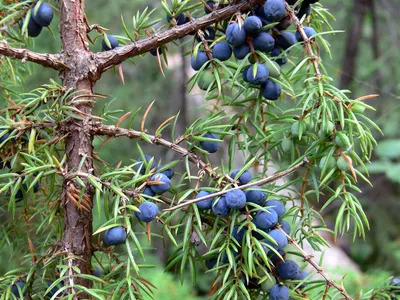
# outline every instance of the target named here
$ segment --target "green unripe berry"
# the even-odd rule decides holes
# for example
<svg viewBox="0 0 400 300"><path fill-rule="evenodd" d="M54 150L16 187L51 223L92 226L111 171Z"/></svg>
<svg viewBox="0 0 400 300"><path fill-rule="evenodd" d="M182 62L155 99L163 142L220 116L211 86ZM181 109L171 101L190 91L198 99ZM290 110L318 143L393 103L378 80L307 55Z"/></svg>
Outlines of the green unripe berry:
<svg viewBox="0 0 400 300"><path fill-rule="evenodd" d="M336 135L335 140L335 144L341 148L342 150L343 151L347 151L351 149L352 147L349 137L342 132L337 132Z"/></svg>
<svg viewBox="0 0 400 300"><path fill-rule="evenodd" d="M340 156L337 161L337 166L339 170L344 171L349 171L350 169L350 165L349 165L344 157ZM350 157L348 157L350 161L351 164L352 162L352 161Z"/></svg>
<svg viewBox="0 0 400 300"><path fill-rule="evenodd" d="M276 283L276 281L274 277L270 276L270 279L268 279L262 282L260 286L263 291L265 292L269 292L271 289Z"/></svg>
<svg viewBox="0 0 400 300"><path fill-rule="evenodd" d="M304 135L304 131L303 134L301 138L302 139L297 139L295 140L298 145L303 146L307 146L309 143L309 137Z"/></svg>
<svg viewBox="0 0 400 300"><path fill-rule="evenodd" d="M269 62L265 64L265 65L269 72L269 77L275 78L279 78L281 73L281 67L274 61L271 63L275 66L273 67Z"/></svg>
<svg viewBox="0 0 400 300"><path fill-rule="evenodd" d="M303 119L305 126L306 127L302 130L308 129L306 128L310 129L313 128L314 123L311 117L306 117L308 118Z"/></svg>
<svg viewBox="0 0 400 300"><path fill-rule="evenodd" d="M308 119L302 120L300 120L292 124L291 131L292 135L296 137L299 137L300 135L300 128L302 133L301 135L304 136L306 133L307 128L311 128L312 126L312 121L309 117Z"/></svg>
<svg viewBox="0 0 400 300"><path fill-rule="evenodd" d="M197 83L198 87L202 90L205 90L205 92L214 81L214 75L208 71L203 71L199 76Z"/></svg>
<svg viewBox="0 0 400 300"><path fill-rule="evenodd" d="M24 165L23 167L22 163L25 163L25 159L23 157L19 156L15 159L15 160L12 166L12 170L14 170L16 172L22 172L24 169Z"/></svg>
<svg viewBox="0 0 400 300"><path fill-rule="evenodd" d="M319 167L322 170L326 164L327 171L328 170L330 170L336 167L336 161L334 157L332 156L325 156L320 160Z"/></svg>
<svg viewBox="0 0 400 300"><path fill-rule="evenodd" d="M288 138L284 138L281 143L281 147L283 152L286 153L290 152L292 147L293 142L292 139Z"/></svg>
<svg viewBox="0 0 400 300"><path fill-rule="evenodd" d="M364 113L365 109L365 106L363 105L359 102L353 102L351 106L351 110L355 113L362 113L360 114Z"/></svg>
<svg viewBox="0 0 400 300"><path fill-rule="evenodd" d="M322 127L321 128L318 133L318 136L322 139L331 136L334 130L335 126L333 122L329 121L328 120L325 127L320 126Z"/></svg>

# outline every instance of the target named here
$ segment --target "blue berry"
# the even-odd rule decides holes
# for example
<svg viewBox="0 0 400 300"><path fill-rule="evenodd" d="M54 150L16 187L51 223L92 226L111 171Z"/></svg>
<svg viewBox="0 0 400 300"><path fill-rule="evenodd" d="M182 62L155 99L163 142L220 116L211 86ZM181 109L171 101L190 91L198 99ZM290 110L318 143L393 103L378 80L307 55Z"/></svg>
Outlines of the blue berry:
<svg viewBox="0 0 400 300"><path fill-rule="evenodd" d="M53 10L51 6L46 3L42 3L37 10L36 6L32 8L32 12L31 17L37 24L43 27L45 27L49 26L53 18ZM35 15L35 13L36 9L37 11Z"/></svg>
<svg viewBox="0 0 400 300"><path fill-rule="evenodd" d="M268 78L269 74L269 73L268 69L263 65L259 64L258 63L257 68L255 75L254 75L253 71L253 67L249 68L247 72L247 80L252 84L256 85L260 85L266 82Z"/></svg>
<svg viewBox="0 0 400 300"><path fill-rule="evenodd" d="M150 181L154 182L158 182L160 183L150 185L150 187L154 193L159 194L161 194L169 190L171 186L171 182L170 180L165 174L161 173L157 173L153 175L152 175L150 179Z"/></svg>
<svg viewBox="0 0 400 300"><path fill-rule="evenodd" d="M149 186L146 186L145 189L144 189L142 194L145 195L152 197L154 197L156 195L153 191Z"/></svg>
<svg viewBox="0 0 400 300"><path fill-rule="evenodd" d="M245 234L247 230L247 228L246 226L242 226L240 230L239 229L240 226L236 225L233 228L232 233L232 237L236 238L234 239L240 244L238 245L242 245L242 242Z"/></svg>
<svg viewBox="0 0 400 300"><path fill-rule="evenodd" d="M279 222L280 225L282 230L288 235L290 235L290 226L288 222L284 220L283 220Z"/></svg>
<svg viewBox="0 0 400 300"><path fill-rule="evenodd" d="M215 153L218 149L220 146L221 142L207 141L201 141L200 143L200 147L204 150L210 153ZM207 138L218 139L219 139L219 135L207 132L203 137Z"/></svg>
<svg viewBox="0 0 400 300"><path fill-rule="evenodd" d="M117 226L106 230L104 236L104 242L108 245L118 245L124 243L126 240L126 233L125 229L121 226Z"/></svg>
<svg viewBox="0 0 400 300"><path fill-rule="evenodd" d="M286 286L278 284L277 284L273 286L270 291L270 300L289 300L289 290Z"/></svg>
<svg viewBox="0 0 400 300"><path fill-rule="evenodd" d="M271 57L279 57L281 55L282 51L281 52L280 48L276 47L271 51ZM284 57L280 57L282 58L275 59L275 62L279 64L279 65L283 65L287 63L287 59Z"/></svg>
<svg viewBox="0 0 400 300"><path fill-rule="evenodd" d="M261 32L254 37L253 42L254 49L257 50L265 52L270 52L275 46L275 39L269 33L265 32Z"/></svg>
<svg viewBox="0 0 400 300"><path fill-rule="evenodd" d="M284 16L286 11L285 6L285 1L283 0L269 0L265 3L264 8L264 12L267 19L271 22L273 22L281 20Z"/></svg>
<svg viewBox="0 0 400 300"><path fill-rule="evenodd" d="M277 268L278 273L279 277L285 280L295 280L299 277L301 272L300 268L294 261L290 260L287 260L280 263Z"/></svg>
<svg viewBox="0 0 400 300"><path fill-rule="evenodd" d="M205 6L204 5L204 10L206 14L207 14L211 13L214 8L215 3L212 1L207 1L206 4L212 9L210 10Z"/></svg>
<svg viewBox="0 0 400 300"><path fill-rule="evenodd" d="M136 217L141 221L144 222L150 222L156 217L158 213L158 209L157 205L151 202L144 202L140 204L139 207L140 212L135 212Z"/></svg>
<svg viewBox="0 0 400 300"><path fill-rule="evenodd" d="M229 59L232 55L232 50L228 43L224 42L219 42L214 45L212 53L213 58L218 59L221 61L225 61Z"/></svg>
<svg viewBox="0 0 400 300"><path fill-rule="evenodd" d="M270 207L270 209L275 210L276 214L277 213L279 219L286 211L284 204L281 202L277 200L270 200L265 203L266 208L267 207Z"/></svg>
<svg viewBox="0 0 400 300"><path fill-rule="evenodd" d="M208 269L210 269L214 268L215 264L216 266L217 260L218 259L214 258L212 259L207 260L206 259L205 264Z"/></svg>
<svg viewBox="0 0 400 300"><path fill-rule="evenodd" d="M63 292L59 292L59 288L60 289L64 286L64 282L62 280L58 285L54 286L46 295L49 297L52 297L56 295L57 298L62 296ZM49 287L54 283L50 281L47 283L48 287Z"/></svg>
<svg viewBox="0 0 400 300"><path fill-rule="evenodd" d="M215 199L213 203L212 210L217 216L225 217L229 215L230 211L229 207L227 206L226 201L224 196L223 196L218 200L219 199Z"/></svg>
<svg viewBox="0 0 400 300"><path fill-rule="evenodd" d="M237 190L232 190L228 191L225 195L225 198L227 206L231 209L235 209L237 210L241 209L245 206L246 202L246 198L245 194L242 190L236 189Z"/></svg>
<svg viewBox="0 0 400 300"><path fill-rule="evenodd" d="M166 169L162 171L159 172L162 173L166 175L169 179L172 179L174 175L174 171L172 169L168 168L169 169ZM165 166L161 165L157 167L157 171L163 168Z"/></svg>
<svg viewBox="0 0 400 300"><path fill-rule="evenodd" d="M247 170L243 172L242 175L240 175L238 179L239 183L239 185L244 185L248 183L252 180L252 176L250 172ZM231 178L234 179L235 179L236 175L242 170L238 169L235 169L230 175Z"/></svg>
<svg viewBox="0 0 400 300"><path fill-rule="evenodd" d="M275 244L269 240L265 239L266 244L270 245L272 248L279 251L284 249L287 245L288 241L287 242L287 238L282 231L281 231L277 229L274 229L269 232L268 231L268 235L277 243Z"/></svg>
<svg viewBox="0 0 400 300"><path fill-rule="evenodd" d="M191 65L193 69L197 71L201 69L201 67L209 61L209 59L207 55L202 51L198 51L197 54L197 56L192 56L191 61Z"/></svg>
<svg viewBox="0 0 400 300"><path fill-rule="evenodd" d="M143 160L140 156L137 160L138 164L136 164L134 168L135 168L136 171L140 172L140 174L144 175L146 172L146 168L151 159L152 159L152 164L151 162L150 170L154 169L156 167L156 163L154 157L153 157L149 155L144 155L145 161L146 161L143 165Z"/></svg>
<svg viewBox="0 0 400 300"><path fill-rule="evenodd" d="M243 45L236 46L233 48L233 52L236 58L239 59L244 59L250 52L250 47L246 44L241 44Z"/></svg>
<svg viewBox="0 0 400 300"><path fill-rule="evenodd" d="M33 19L34 18L30 18L28 22L27 28L27 32L29 37L37 37L41 32L43 27L36 23ZM4 135L0 138L0 143L8 137L8 134ZM25 20L21 20L20 24L19 24L21 29L22 29L24 21Z"/></svg>
<svg viewBox="0 0 400 300"><path fill-rule="evenodd" d="M262 26L262 22L260 18L256 16L249 16L249 17L245 19L243 26L243 27L247 34L251 35L256 34L261 30Z"/></svg>
<svg viewBox="0 0 400 300"><path fill-rule="evenodd" d="M283 31L277 36L276 43L277 45L285 50L297 43L296 37L294 36L296 35L291 32L287 31Z"/></svg>
<svg viewBox="0 0 400 300"><path fill-rule="evenodd" d="M208 199L207 199L200 201L196 203L198 208L201 210L207 210L212 208L212 203L213 205L214 198L210 198ZM206 191L201 191L196 195L195 199L196 199L209 195L210 193Z"/></svg>
<svg viewBox="0 0 400 300"><path fill-rule="evenodd" d="M11 293L15 295L16 297L20 296L19 289L20 289L24 297L25 296L27 295L27 289L25 287L25 282L19 281L18 281L12 286L11 291Z"/></svg>
<svg viewBox="0 0 400 300"><path fill-rule="evenodd" d="M261 90L262 96L268 100L277 100L281 94L281 92L282 88L280 84L269 80L268 80L261 86Z"/></svg>
<svg viewBox="0 0 400 300"><path fill-rule="evenodd" d="M111 48L107 45L104 38L103 37L102 45L103 51L108 51L116 48L119 47L119 43L117 39L113 36L111 35L107 35L107 38L110 44Z"/></svg>
<svg viewBox="0 0 400 300"><path fill-rule="evenodd" d="M311 27L304 26L304 31L307 37L309 38L314 35L316 34L315 28ZM297 41L302 42L303 40L303 38L299 32L300 31L296 31L295 38L296 36ZM316 38L311 39L314 41L315 39Z"/></svg>
<svg viewBox="0 0 400 300"><path fill-rule="evenodd" d="M245 68L242 73L243 80L246 82L248 82L247 73L247 71L252 67L250 66L249 66Z"/></svg>
<svg viewBox="0 0 400 300"><path fill-rule="evenodd" d="M176 21L177 25L181 25L185 24L186 18L185 19L185 14L183 13L181 13L176 16L174 16ZM167 15L166 18L168 22L171 22L172 18L171 16Z"/></svg>
<svg viewBox="0 0 400 300"><path fill-rule="evenodd" d="M249 202L254 203L261 206L264 205L265 201L267 197L265 192L262 191L260 186L253 186L245 192L246 197L246 201Z"/></svg>
<svg viewBox="0 0 400 300"><path fill-rule="evenodd" d="M229 24L226 30L226 40L229 44L233 46L237 46L242 44L245 42L246 38L246 33L243 27L241 29L240 26L237 24Z"/></svg>
<svg viewBox="0 0 400 300"><path fill-rule="evenodd" d="M267 231L274 227L277 224L278 220L278 216L274 210L270 209L271 210L263 211L259 211L256 216L256 221L257 227L262 229L265 231Z"/></svg>

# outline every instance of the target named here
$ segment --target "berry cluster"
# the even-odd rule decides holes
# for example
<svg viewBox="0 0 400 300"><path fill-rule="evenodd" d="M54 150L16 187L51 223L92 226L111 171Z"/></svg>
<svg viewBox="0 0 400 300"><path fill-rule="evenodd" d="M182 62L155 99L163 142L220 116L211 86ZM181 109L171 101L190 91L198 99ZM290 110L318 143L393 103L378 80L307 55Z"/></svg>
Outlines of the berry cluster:
<svg viewBox="0 0 400 300"><path fill-rule="evenodd" d="M27 25L27 32L29 37L38 37L44 27L48 27L50 25L53 18L53 10L51 6L46 3L41 3L39 7L34 6L31 10L31 14ZM23 26L25 21L25 19L24 19L19 22L21 30Z"/></svg>
<svg viewBox="0 0 400 300"><path fill-rule="evenodd" d="M238 60L248 59L250 65L242 67L243 81L252 87L259 88L263 97L268 100L277 100L280 96L282 91L282 87L276 80L280 75L280 66L287 63L286 55L293 46L298 42L304 41L298 32L294 33L284 30L288 27L281 24L285 23L286 12L284 0L268 0L265 4L251 11L245 16L238 17L236 21L226 25L222 25L222 28L208 26L205 30L205 39L211 45L204 45L204 49L195 51L191 59L191 65L194 70L201 71L198 80L198 85L200 89L207 90L214 81L211 72L203 70L210 67L210 57L214 60L225 61L231 59L232 55ZM309 38L316 33L314 29L310 27L305 27L305 32ZM225 41L219 41L222 39L215 34L217 30L225 32ZM207 6L213 9L217 6L214 2L208 1ZM212 11L205 7L205 12L209 13ZM307 6L308 1L304 1L303 6ZM269 60L265 60L265 55L269 56ZM218 42L212 41L218 37ZM278 25L275 26L269 25L273 23ZM244 22L242 17L245 17Z"/></svg>
<svg viewBox="0 0 400 300"><path fill-rule="evenodd" d="M171 180L174 175L174 171L161 165L157 166L154 157L145 154L143 158L138 158L134 169L141 175L148 174L150 171L155 172L150 178L146 186L142 192L142 198L151 198L164 193L171 188ZM135 216L142 222L148 223L154 220L157 216L159 210L156 204L149 201L145 201L138 206L139 212L135 212ZM124 227L120 226L116 226L105 231L104 236L104 243L109 246L113 245L117 245L125 243L127 235Z"/></svg>
<svg viewBox="0 0 400 300"><path fill-rule="evenodd" d="M305 272L301 271L299 266L294 261L288 260L284 261L281 259L285 254L284 250L288 243L287 237L277 226L279 225L282 230L288 235L290 234L290 227L289 223L282 219L286 211L284 204L278 200L267 200L267 194L258 186L254 186L243 191L239 189L231 189L227 193L220 197L204 199L196 203L198 209L202 211L211 210L216 216L223 217L227 217L232 210L238 210L244 213L244 208L247 203L252 206L261 207L254 212L251 211L253 227L251 235L262 241L264 250L274 265L275 274L282 280L297 280L302 281L309 275ZM279 284L272 285L268 285L268 288L263 285L263 290L270 293L271 299L289 299L289 291L286 286ZM250 183L252 179L252 175L248 170L244 171L237 169L230 174L230 177L236 180L240 186ZM242 246L246 232L250 229L245 225L234 225L232 232L232 237L236 240L238 245ZM206 260L207 267L211 269L217 262L217 258ZM196 199L210 195L210 192L202 189L195 198ZM226 253L222 259L222 263L228 263L228 258ZM239 251L234 252L236 257L240 255ZM279 257L276 253L280 253Z"/></svg>

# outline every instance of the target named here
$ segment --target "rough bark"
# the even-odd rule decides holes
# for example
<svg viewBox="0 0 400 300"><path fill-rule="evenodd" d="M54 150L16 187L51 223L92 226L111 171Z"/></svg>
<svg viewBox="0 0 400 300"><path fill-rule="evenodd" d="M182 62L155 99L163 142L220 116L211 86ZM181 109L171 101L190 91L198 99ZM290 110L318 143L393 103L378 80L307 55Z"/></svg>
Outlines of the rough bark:
<svg viewBox="0 0 400 300"><path fill-rule="evenodd" d="M92 94L94 81L91 72L92 53L89 51L84 20L84 0L59 0L60 12L60 31L62 43L62 52L65 62L70 68L63 70L60 75L64 86L70 89L79 90L84 94ZM64 209L64 224L63 245L69 256L74 256L67 262L71 265L78 267L82 273L90 274L92 249L91 243L92 233L92 216L91 211L87 211L78 207L71 198L74 188L78 188L73 181L69 182L65 181L63 185L62 202ZM93 173L92 146L92 138L89 125L92 106L88 103L81 103L75 107L82 112L83 120L74 119L67 124L69 134L65 142L65 148L68 172L77 171L82 159L84 161L79 171L91 174ZM71 283L72 277L71 275L69 284L77 284L88 287L91 285L90 281L75 277ZM92 203L93 194L89 184L87 184L84 197L85 201ZM77 298L85 296L81 295Z"/></svg>
<svg viewBox="0 0 400 300"><path fill-rule="evenodd" d="M0 42L0 54L12 58L17 59L21 59L23 62L28 61L36 63L41 65L45 67L49 67L58 70L65 68L65 66L58 55L50 54L43 54L34 52L26 49L16 48L11 47L5 42Z"/></svg>
<svg viewBox="0 0 400 300"><path fill-rule="evenodd" d="M176 26L164 32L155 34L148 38L119 47L113 50L99 53L96 54L96 58L98 63L99 72L103 72L111 67L119 64L129 58L143 54L153 49L161 46L196 31L216 22L227 18L238 12L249 9L251 5L262 4L266 1L264 0L253 0L255 1L244 2L234 5L230 5L224 8L217 10L212 13L180 26Z"/></svg>

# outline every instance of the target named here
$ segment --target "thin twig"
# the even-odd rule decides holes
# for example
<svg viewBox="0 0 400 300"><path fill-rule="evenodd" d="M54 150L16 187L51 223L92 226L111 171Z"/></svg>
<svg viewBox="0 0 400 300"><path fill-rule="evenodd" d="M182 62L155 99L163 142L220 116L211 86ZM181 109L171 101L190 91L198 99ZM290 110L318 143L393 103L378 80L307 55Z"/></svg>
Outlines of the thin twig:
<svg viewBox="0 0 400 300"><path fill-rule="evenodd" d="M303 166L308 163L308 159L305 157L303 161L288 169L284 171L277 173L273 175L254 182L239 186L234 187L226 190L214 193L188 201L167 209L164 209L164 211L170 211L178 209L191 204L211 198L217 197L223 195L232 190L236 190L240 189L240 190L248 188L255 186L259 186L274 182L281 178L286 176L292 173Z"/></svg>
<svg viewBox="0 0 400 300"><path fill-rule="evenodd" d="M319 80L322 76L322 73L320 72L319 65L319 61L318 63L319 58L316 54L315 56L311 43L311 39L309 39L304 30L304 28L297 17L294 10L293 10L287 2L285 2L286 8L288 12L293 24L296 28L300 34L303 39L304 43L304 46L310 58L311 59L315 70L316 76Z"/></svg>
<svg viewBox="0 0 400 300"><path fill-rule="evenodd" d="M284 233L288 240L301 254L303 256L303 260L308 262L326 281L328 285L333 287L339 291L347 300L352 300L352 299L347 293L345 289L334 281L323 271L322 267L317 264L312 258L311 256L306 253L305 252L297 243L294 239L285 232L278 225L278 229L283 233Z"/></svg>
<svg viewBox="0 0 400 300"><path fill-rule="evenodd" d="M206 163L199 158L199 156L183 147L161 138L153 135L148 134L143 132L130 129L118 128L114 126L110 125L103 125L100 123L94 123L91 129L91 133L97 135L101 135L108 136L112 137L125 136L132 139L138 138L144 140L143 135L146 135L146 139L150 140L153 144L160 145L164 146L180 154L185 157L188 157L189 161L195 165L200 169L206 172L216 181L222 178L225 181L232 183L236 182L235 181L224 175L219 174L212 168Z"/></svg>

